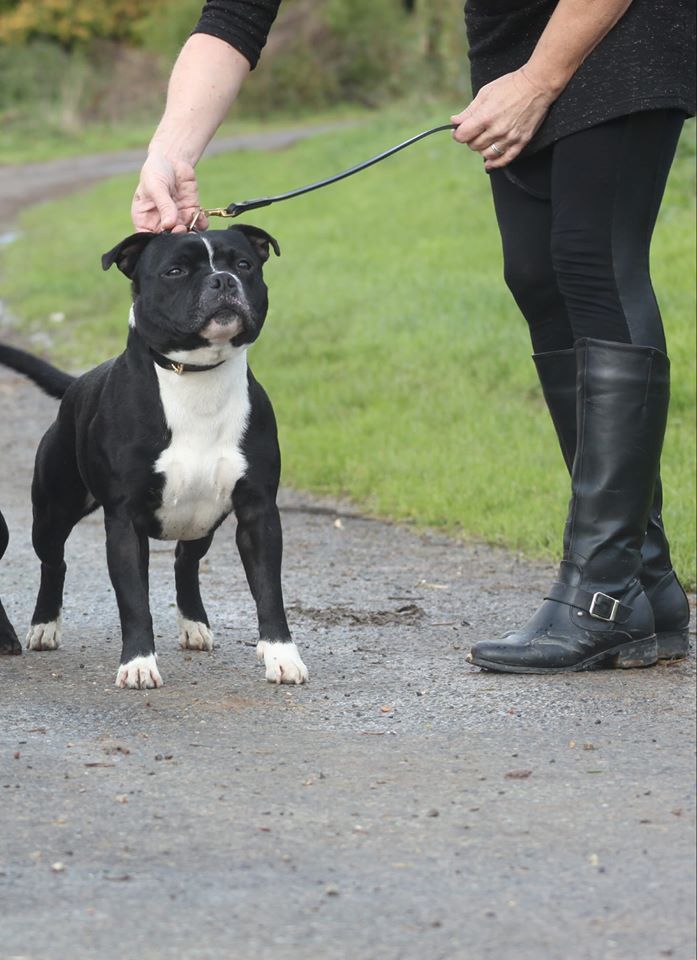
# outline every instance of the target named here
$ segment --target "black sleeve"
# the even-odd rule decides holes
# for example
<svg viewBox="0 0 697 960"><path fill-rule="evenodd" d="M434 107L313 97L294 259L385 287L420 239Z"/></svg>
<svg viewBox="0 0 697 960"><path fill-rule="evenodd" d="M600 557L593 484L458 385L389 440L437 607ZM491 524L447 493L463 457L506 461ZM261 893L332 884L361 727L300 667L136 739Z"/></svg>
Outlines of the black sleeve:
<svg viewBox="0 0 697 960"><path fill-rule="evenodd" d="M214 36L228 43L245 56L253 69L256 65L272 24L277 14L281 0L207 0L204 6L199 20L192 33L201 33Z"/></svg>

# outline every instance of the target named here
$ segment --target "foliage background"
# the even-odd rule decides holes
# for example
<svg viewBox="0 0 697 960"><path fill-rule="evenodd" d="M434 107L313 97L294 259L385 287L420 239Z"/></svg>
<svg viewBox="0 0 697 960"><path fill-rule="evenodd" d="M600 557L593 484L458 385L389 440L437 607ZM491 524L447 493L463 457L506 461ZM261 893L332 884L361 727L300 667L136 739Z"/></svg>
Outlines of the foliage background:
<svg viewBox="0 0 697 960"><path fill-rule="evenodd" d="M201 0L169 0L150 3L145 0L0 0L0 124L7 139L19 133L75 140L90 124L118 125L153 122L162 107L168 71L180 47L199 17ZM464 30L461 0L442 0L438 4L417 0L284 0L252 83L247 83L236 107L236 116L303 115L341 103L374 107L417 90L419 95L463 93L466 87Z"/></svg>

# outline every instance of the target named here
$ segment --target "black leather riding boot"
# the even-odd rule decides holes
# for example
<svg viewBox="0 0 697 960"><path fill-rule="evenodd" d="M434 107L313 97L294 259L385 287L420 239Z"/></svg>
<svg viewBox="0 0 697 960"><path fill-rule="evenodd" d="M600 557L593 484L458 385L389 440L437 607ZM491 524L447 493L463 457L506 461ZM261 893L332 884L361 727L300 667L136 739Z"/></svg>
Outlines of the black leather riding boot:
<svg viewBox="0 0 697 960"><path fill-rule="evenodd" d="M572 492L559 574L538 611L524 627L496 641L480 641L473 646L467 660L488 669L524 673L575 671L600 666L629 667L654 665L658 656L652 608L639 579L642 567L641 550L654 493L668 409L669 365L666 355L656 349L584 338L576 343L576 418L578 433L571 480Z"/></svg>
<svg viewBox="0 0 697 960"><path fill-rule="evenodd" d="M688 600L671 563L669 545L662 522L662 487L659 475L657 480L646 532L641 551L642 565L640 580L653 609L659 660L674 660L686 657L689 650L689 628L690 610ZM569 472L572 470L577 438L576 417L576 354L574 349L537 354L533 356L547 406L556 430L561 450Z"/></svg>

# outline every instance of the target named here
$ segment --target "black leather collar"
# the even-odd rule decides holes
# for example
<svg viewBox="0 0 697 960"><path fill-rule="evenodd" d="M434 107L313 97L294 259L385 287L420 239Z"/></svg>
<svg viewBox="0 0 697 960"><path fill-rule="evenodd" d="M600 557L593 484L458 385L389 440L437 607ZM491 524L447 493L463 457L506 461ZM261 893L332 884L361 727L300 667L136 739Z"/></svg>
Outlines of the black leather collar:
<svg viewBox="0 0 697 960"><path fill-rule="evenodd" d="M224 360L208 365L200 365L178 362L167 357L157 352L153 348L149 347L149 352L155 363L164 369L172 371L179 375L189 372L202 372L211 370L221 365L225 362Z"/></svg>

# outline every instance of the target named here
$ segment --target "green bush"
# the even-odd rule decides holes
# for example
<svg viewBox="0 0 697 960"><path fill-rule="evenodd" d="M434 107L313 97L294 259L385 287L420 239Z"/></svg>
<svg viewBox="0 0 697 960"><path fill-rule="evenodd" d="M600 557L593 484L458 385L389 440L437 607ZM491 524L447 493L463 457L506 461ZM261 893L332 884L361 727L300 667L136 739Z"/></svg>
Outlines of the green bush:
<svg viewBox="0 0 697 960"><path fill-rule="evenodd" d="M302 30L284 31L283 12L272 32L271 40L285 32L277 50L263 54L258 69L242 90L238 108L245 114L263 114L281 109L299 111L343 103L376 106L413 92L445 94L465 90L466 49L460 0L446 0L438 5L417 3L414 14L408 13L402 0L318 0L307 15Z"/></svg>
<svg viewBox="0 0 697 960"><path fill-rule="evenodd" d="M18 109L28 104L47 103L55 102L58 96L59 85L56 80L83 70L84 54L71 55L55 43L44 41L37 41L31 44L16 47L0 45L0 110Z"/></svg>
<svg viewBox="0 0 697 960"><path fill-rule="evenodd" d="M51 138L74 139L92 124L134 123L145 118L151 125L163 107L166 81L166 73L151 55L120 45L96 41L86 48L69 52L51 41L37 40L20 47L0 45L0 121L3 126L4 145L23 137L29 142ZM0 163L5 159L0 152Z"/></svg>
<svg viewBox="0 0 697 960"><path fill-rule="evenodd" d="M161 57L168 63L173 63L181 47L198 21L204 0L169 0L164 11L162 5L158 4L135 26L134 33L143 48Z"/></svg>
<svg viewBox="0 0 697 960"><path fill-rule="evenodd" d="M346 99L370 102L380 91L391 92L390 87L397 84L409 52L407 29L411 18L405 13L403 5L395 0L355 0L349 5L343 0L328 0L325 17L332 39L332 67L339 88Z"/></svg>

